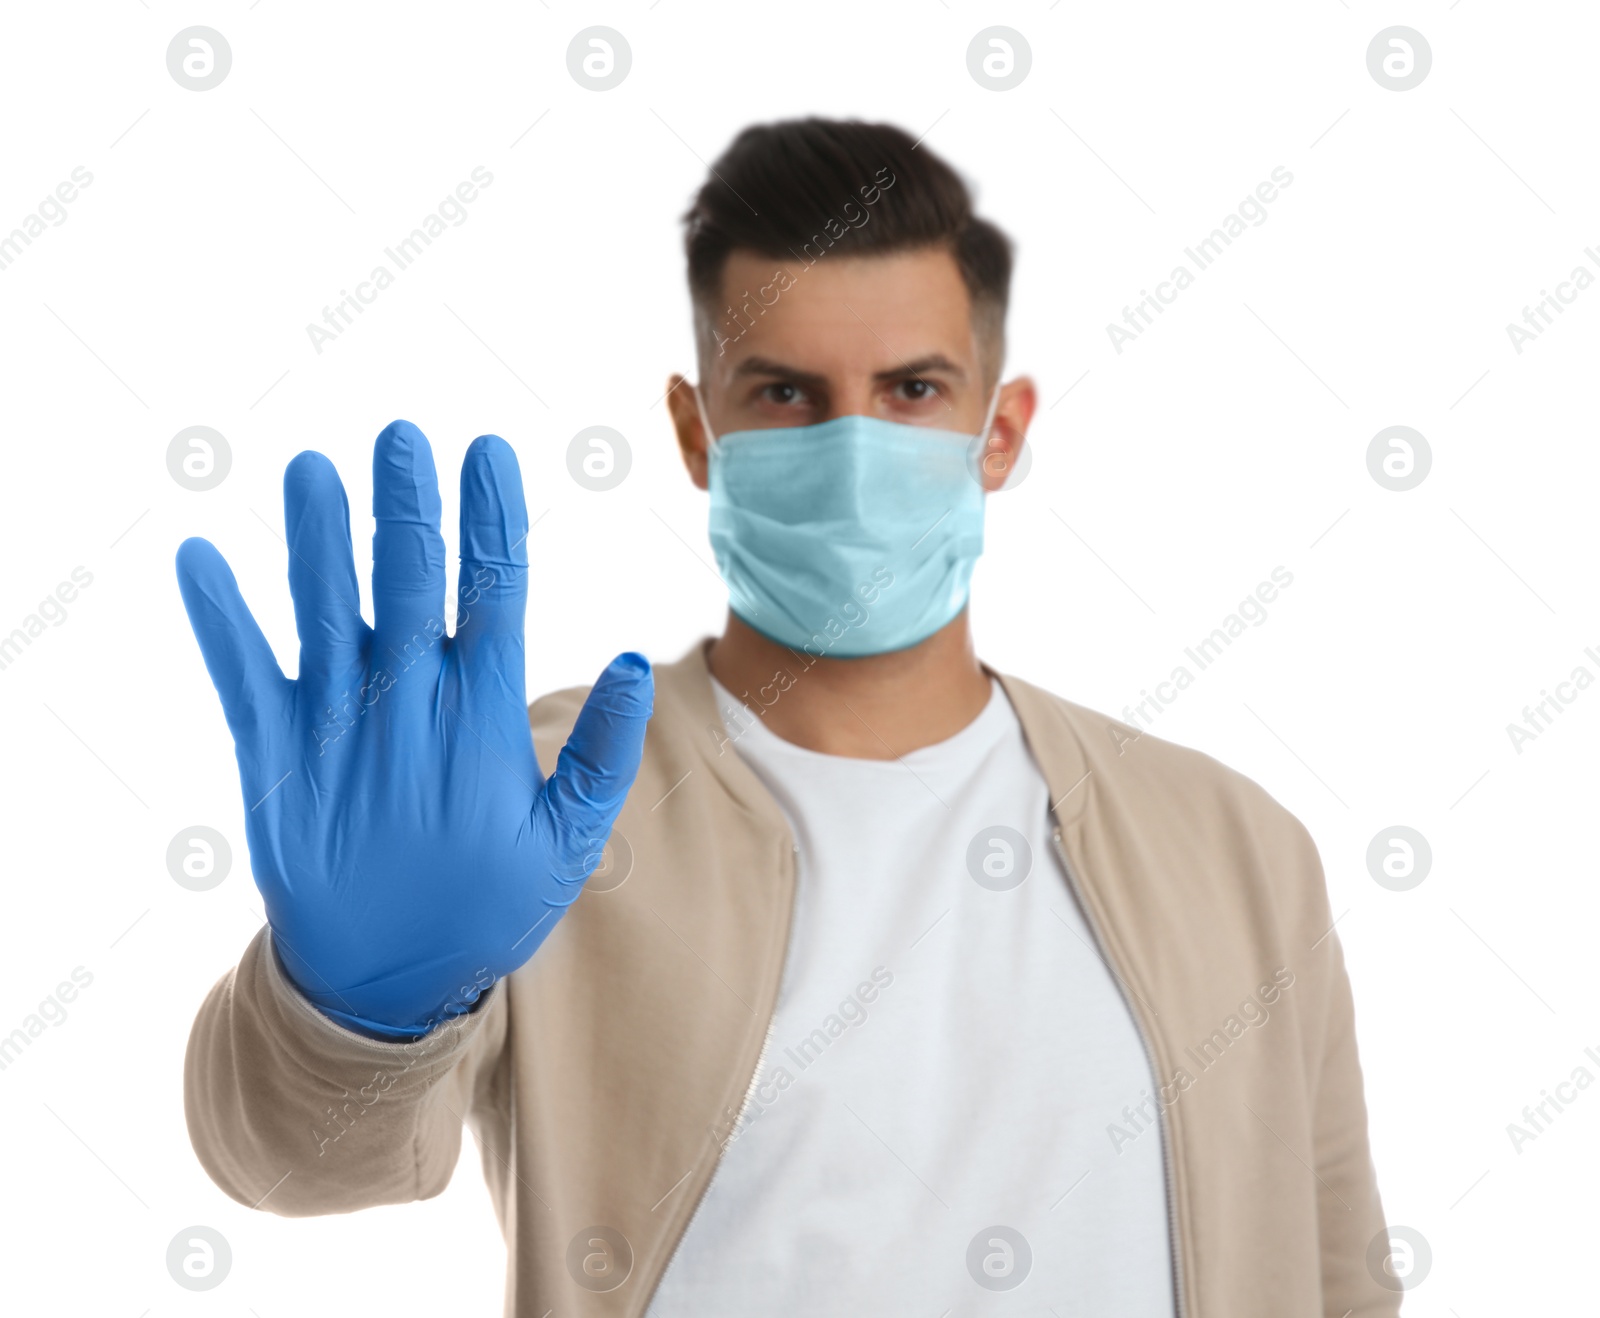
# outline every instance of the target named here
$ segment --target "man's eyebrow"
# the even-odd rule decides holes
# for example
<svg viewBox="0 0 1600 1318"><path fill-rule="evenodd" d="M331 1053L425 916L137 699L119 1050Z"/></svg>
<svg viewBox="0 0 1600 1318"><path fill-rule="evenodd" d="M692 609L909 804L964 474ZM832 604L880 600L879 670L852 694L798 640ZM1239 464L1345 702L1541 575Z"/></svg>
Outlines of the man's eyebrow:
<svg viewBox="0 0 1600 1318"><path fill-rule="evenodd" d="M733 378L756 376L771 376L811 386L820 386L826 384L826 377L818 373L804 371L773 359L757 355L753 355L742 360L732 372Z"/></svg>
<svg viewBox="0 0 1600 1318"><path fill-rule="evenodd" d="M770 376L814 386L826 384L826 377L817 373L804 371L776 360L758 355L753 355L742 360L732 373L735 378L755 376ZM967 371L942 353L934 352L891 368L875 372L873 377L875 381L886 382L941 372L965 379Z"/></svg>
<svg viewBox="0 0 1600 1318"><path fill-rule="evenodd" d="M941 353L935 352L902 364L898 367L876 372L873 379L884 382L908 378L917 378L926 374L941 372L954 376L958 379L965 379L966 373L962 367Z"/></svg>

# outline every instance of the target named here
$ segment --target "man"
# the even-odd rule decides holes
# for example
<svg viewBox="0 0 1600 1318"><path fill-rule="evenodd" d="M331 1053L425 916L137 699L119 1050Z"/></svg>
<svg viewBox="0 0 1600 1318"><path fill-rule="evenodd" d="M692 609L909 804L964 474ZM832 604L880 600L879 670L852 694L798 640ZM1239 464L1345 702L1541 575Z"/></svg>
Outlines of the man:
<svg viewBox="0 0 1600 1318"><path fill-rule="evenodd" d="M975 657L966 603L987 500L1016 466L1036 398L1027 378L1001 383L1011 250L949 167L894 127L811 119L747 129L722 156L686 217L700 384L671 379L671 416L689 476L710 494L711 540L731 597L725 632L663 668L623 654L591 688L546 695L523 716L526 513L515 458L494 436L475 440L463 465L458 619L446 635L438 489L426 439L406 422L386 428L375 446L373 626L361 620L344 491L326 458L301 453L285 474L290 583L301 642L299 678L285 679L214 548L189 540L178 554L182 593L237 742L253 868L270 921L202 1006L187 1053L186 1104L193 1145L213 1180L237 1201L296 1216L438 1195L471 1124L509 1246L508 1314L672 1315L997 1313L1012 1288L1034 1313L1361 1318L1397 1313L1397 1294L1366 1258L1385 1231L1370 1161L1349 990L1313 841L1262 789L1223 766L989 669ZM1040 581L1065 643L1084 644L1077 621Z"/></svg>

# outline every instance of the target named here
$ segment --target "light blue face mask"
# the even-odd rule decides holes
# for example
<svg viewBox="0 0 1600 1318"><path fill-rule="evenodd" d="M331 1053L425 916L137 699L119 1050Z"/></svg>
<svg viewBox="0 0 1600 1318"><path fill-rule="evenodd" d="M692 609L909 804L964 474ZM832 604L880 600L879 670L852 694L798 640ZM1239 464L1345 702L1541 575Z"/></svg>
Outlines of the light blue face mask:
<svg viewBox="0 0 1600 1318"><path fill-rule="evenodd" d="M697 387L695 393L709 443L710 538L734 614L754 630L795 650L819 657L858 657L900 650L919 643L954 619L967 603L972 572L983 547L984 493L972 458L975 436L852 414L814 425L740 431L714 437ZM987 437L999 399L997 384L980 435Z"/></svg>

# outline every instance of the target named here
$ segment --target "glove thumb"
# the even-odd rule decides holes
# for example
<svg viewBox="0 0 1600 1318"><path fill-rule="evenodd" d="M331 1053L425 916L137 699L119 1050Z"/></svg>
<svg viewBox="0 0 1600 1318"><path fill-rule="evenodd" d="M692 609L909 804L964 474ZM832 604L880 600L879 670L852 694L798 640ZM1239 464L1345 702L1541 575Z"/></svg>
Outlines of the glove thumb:
<svg viewBox="0 0 1600 1318"><path fill-rule="evenodd" d="M592 688L559 755L556 769L546 784L541 803L549 813L550 833L558 850L564 878L584 879L600 861L601 851L634 780L641 760L647 724L653 709L653 679L649 662L637 652L624 652L608 665Z"/></svg>

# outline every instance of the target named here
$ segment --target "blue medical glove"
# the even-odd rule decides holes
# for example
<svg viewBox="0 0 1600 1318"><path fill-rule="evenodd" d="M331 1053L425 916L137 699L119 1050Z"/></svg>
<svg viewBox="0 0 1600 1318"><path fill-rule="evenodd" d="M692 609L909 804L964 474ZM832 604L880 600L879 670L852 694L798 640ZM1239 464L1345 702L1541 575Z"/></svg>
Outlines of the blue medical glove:
<svg viewBox="0 0 1600 1318"><path fill-rule="evenodd" d="M220 553L205 539L185 540L176 567L183 600L235 741L253 871L285 970L319 1010L354 1029L387 1038L412 1038L468 1008L486 987L527 962L594 870L638 768L654 692L649 665L638 653L621 654L600 674L548 781L540 773L531 739L524 690L528 523L518 465L510 446L494 435L475 439L461 468L459 607L453 636L444 624L445 559L439 494L429 443L415 425L397 420L378 436L374 453L373 627L360 614L346 497L334 466L318 452L302 452L289 464L283 481L290 584L301 647L298 678L285 678Z"/></svg>

